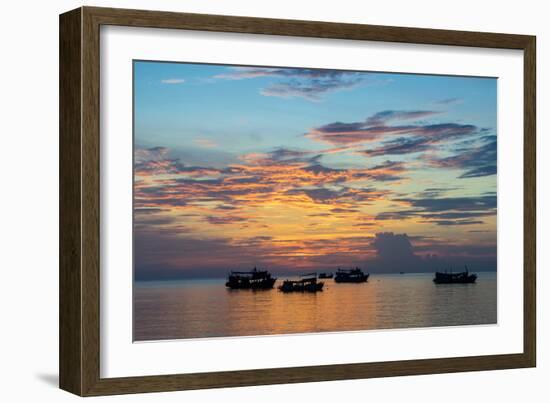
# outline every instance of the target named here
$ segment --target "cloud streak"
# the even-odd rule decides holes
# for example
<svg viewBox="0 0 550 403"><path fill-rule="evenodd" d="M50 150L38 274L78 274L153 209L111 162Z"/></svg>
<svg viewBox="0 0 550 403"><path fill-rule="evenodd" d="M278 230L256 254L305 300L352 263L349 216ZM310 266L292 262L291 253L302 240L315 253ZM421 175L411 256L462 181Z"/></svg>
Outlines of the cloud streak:
<svg viewBox="0 0 550 403"><path fill-rule="evenodd" d="M302 98L307 100L316 102L321 101L324 96L332 92L354 88L366 82L369 74L365 73L334 70L292 68L266 68L244 67L235 67L230 72L216 75L214 79L235 80L240 80L267 77L278 80L269 84L260 90L260 93L265 96L285 98Z"/></svg>
<svg viewBox="0 0 550 403"><path fill-rule="evenodd" d="M170 79L165 79L161 80L161 83L164 84L175 85L184 83L186 81L185 79L177 78L168 78Z"/></svg>
<svg viewBox="0 0 550 403"><path fill-rule="evenodd" d="M436 159L431 159L429 163L438 168L448 168L465 170L465 172L458 177L461 178L473 178L487 176L496 174L497 170L497 139L495 135L487 136L480 139L481 145L458 149L455 155L448 157Z"/></svg>
<svg viewBox="0 0 550 403"><path fill-rule="evenodd" d="M383 212L376 215L376 220L394 220L421 219L420 222L434 224L442 226L467 225L483 224L482 218L496 215L497 200L496 196L490 195L485 196L472 197L420 198L406 198L396 199L396 201L409 207L409 209L403 210Z"/></svg>
<svg viewBox="0 0 550 403"><path fill-rule="evenodd" d="M446 98L435 101L434 104L439 105L454 105L463 103L463 98L453 97L451 98Z"/></svg>
<svg viewBox="0 0 550 403"><path fill-rule="evenodd" d="M434 145L477 134L479 130L475 125L468 124L448 123L426 124L409 124L407 121L431 117L442 112L425 110L403 111L387 110L375 114L369 117L365 121L348 123L340 122L333 122L310 130L305 136L311 139L339 147L356 147L363 144L376 143L378 145L362 151L366 156L399 155L415 153L427 151ZM400 124L390 124L394 122Z"/></svg>

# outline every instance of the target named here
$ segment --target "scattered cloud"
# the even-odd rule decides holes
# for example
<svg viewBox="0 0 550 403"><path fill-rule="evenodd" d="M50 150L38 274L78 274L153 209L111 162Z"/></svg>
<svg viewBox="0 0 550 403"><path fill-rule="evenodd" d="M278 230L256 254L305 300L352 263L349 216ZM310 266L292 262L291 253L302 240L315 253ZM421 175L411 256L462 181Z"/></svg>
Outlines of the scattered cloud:
<svg viewBox="0 0 550 403"><path fill-rule="evenodd" d="M366 124L369 126L381 126L386 124L391 121L395 121L414 120L428 117L442 113L441 111L420 110L412 111L403 111L387 110L385 111L379 112L373 115L366 120Z"/></svg>
<svg viewBox="0 0 550 403"><path fill-rule="evenodd" d="M235 80L252 79L262 77L269 77L281 80L269 84L260 90L260 93L265 96L271 96L283 98L303 98L310 101L320 101L327 94L331 92L353 88L366 82L368 74L364 73L335 70L331 70L299 68L267 68L245 67L233 67L230 72L216 75L215 79Z"/></svg>
<svg viewBox="0 0 550 403"><path fill-rule="evenodd" d="M292 189L287 192L289 194L303 194L316 203L325 203L332 204L336 201L339 203L369 202L368 201L380 199L387 192L364 188L360 189L344 187L335 190L322 187L310 189L304 188ZM345 209L349 212L351 210Z"/></svg>
<svg viewBox="0 0 550 403"><path fill-rule="evenodd" d="M330 210L333 213L355 213L359 211L359 210L351 208L334 208Z"/></svg>
<svg viewBox="0 0 550 403"><path fill-rule="evenodd" d="M409 138L401 137L394 140L388 141L381 146L366 150L362 152L369 156L376 156L397 155L417 153L428 151L435 140L427 137L413 137Z"/></svg>
<svg viewBox="0 0 550 403"><path fill-rule="evenodd" d="M463 99L462 98L454 97L452 98L447 98L434 101L433 103L437 105L454 105L463 103Z"/></svg>
<svg viewBox="0 0 550 403"><path fill-rule="evenodd" d="M483 224L484 222L480 220L433 220L435 221L430 221L430 223L434 223L438 225L447 226L455 226L466 225L479 224Z"/></svg>
<svg viewBox="0 0 550 403"><path fill-rule="evenodd" d="M280 77L314 79L338 78L344 76L350 76L365 75L365 73L345 71L341 70L321 69L295 68L278 68L256 67L232 67L228 73L218 74L214 78L234 80L238 80L262 77Z"/></svg>
<svg viewBox="0 0 550 403"><path fill-rule="evenodd" d="M425 124L411 124L406 122L412 120L434 116L442 112L425 110L403 111L386 110L372 115L364 121L347 123L341 122L334 122L313 129L306 133L306 137L336 146L355 146L366 143L383 142L370 149L363 150L363 153L370 156L406 154L425 151L433 145L454 140L454 139L467 137L477 133L478 129L475 125L451 123ZM392 126L391 122L401 123Z"/></svg>
<svg viewBox="0 0 550 403"><path fill-rule="evenodd" d="M496 196L480 196L476 197L453 197L434 199L435 198L415 199L405 198L397 200L406 203L413 207L422 209L423 211L438 212L453 210L460 211L475 211L482 210L484 211L496 209L497 204L497 200Z"/></svg>
<svg viewBox="0 0 550 403"><path fill-rule="evenodd" d="M138 163L149 161L153 161L164 160L167 158L169 150L165 147L159 147L144 148L136 147L134 153L135 162Z"/></svg>
<svg viewBox="0 0 550 403"><path fill-rule="evenodd" d="M170 79L165 79L161 80L161 83L164 84L170 84L172 85L181 84L185 82L185 79L177 78L168 78Z"/></svg>
<svg viewBox="0 0 550 403"><path fill-rule="evenodd" d="M219 225L219 224L223 225L241 222L247 221L247 218L231 215L233 216L207 216L205 217L206 221L210 223L210 224Z"/></svg>
<svg viewBox="0 0 550 403"><path fill-rule="evenodd" d="M218 144L214 141L210 139L202 138L196 138L198 139L194 139L193 142L201 147L206 148L213 148L218 146Z"/></svg>
<svg viewBox="0 0 550 403"><path fill-rule="evenodd" d="M472 178L493 175L497 173L497 138L493 135L485 136L477 141L483 144L471 147L459 148L453 156L442 158L433 158L429 161L431 165L440 168L444 168L461 169L466 171L458 178Z"/></svg>
<svg viewBox="0 0 550 403"><path fill-rule="evenodd" d="M427 188L417 194L417 197L426 198L437 198L442 196L448 193L449 192L461 189L463 189L459 187L443 187L439 188Z"/></svg>
<svg viewBox="0 0 550 403"><path fill-rule="evenodd" d="M497 173L497 169L496 165L486 165L488 166L483 166L470 170L458 177L460 178L473 178L494 175Z"/></svg>
<svg viewBox="0 0 550 403"><path fill-rule="evenodd" d="M302 98L316 102L321 101L323 96L330 92L354 88L364 80L361 78L349 78L343 79L340 78L336 79L317 79L304 81L302 80L292 80L282 83L273 84L261 90L260 93L265 96L270 96L284 98Z"/></svg>
<svg viewBox="0 0 550 403"><path fill-rule="evenodd" d="M405 162L399 161L395 161L387 160L382 163L372 167L369 169L370 177L378 181L395 181L404 179L404 177L399 175L400 173L404 173L407 171Z"/></svg>
<svg viewBox="0 0 550 403"><path fill-rule="evenodd" d="M282 147L278 147L268 152L262 153L251 153L241 156L242 160L248 163L256 165L267 165L282 164L293 165L316 164L322 155L318 153L293 149Z"/></svg>
<svg viewBox="0 0 550 403"><path fill-rule="evenodd" d="M458 197L436 198L430 197L413 199L409 198L396 199L396 201L409 207L409 209L403 210L382 212L376 215L376 220L390 220L421 219L420 222L425 223L435 224L443 226L484 224L480 218L496 215L497 200L496 196L492 196L466 197Z"/></svg>

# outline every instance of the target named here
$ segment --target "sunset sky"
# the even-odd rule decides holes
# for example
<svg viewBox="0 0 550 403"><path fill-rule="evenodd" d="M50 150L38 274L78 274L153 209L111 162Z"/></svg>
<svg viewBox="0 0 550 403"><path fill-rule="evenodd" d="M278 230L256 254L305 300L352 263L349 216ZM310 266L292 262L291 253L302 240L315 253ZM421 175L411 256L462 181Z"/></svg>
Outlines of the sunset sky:
<svg viewBox="0 0 550 403"><path fill-rule="evenodd" d="M136 280L221 276L231 269L267 268L276 273L310 270L329 270L357 265L370 272L425 271L468 265L474 270L496 270L496 178L497 130L496 111L497 79L265 67L239 67L178 63L134 62L134 242Z"/></svg>

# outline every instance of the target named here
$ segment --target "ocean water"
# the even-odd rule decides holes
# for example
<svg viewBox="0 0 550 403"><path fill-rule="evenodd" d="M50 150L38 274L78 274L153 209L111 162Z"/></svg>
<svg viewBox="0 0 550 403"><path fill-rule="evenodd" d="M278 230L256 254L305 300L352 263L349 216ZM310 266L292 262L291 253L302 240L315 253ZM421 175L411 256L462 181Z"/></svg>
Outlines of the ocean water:
<svg viewBox="0 0 550 403"><path fill-rule="evenodd" d="M331 279L323 279L325 284L322 293L283 293L275 289L284 278L279 279L272 290L228 290L224 285L226 279L168 281L158 282L136 282L134 286L134 340L139 341L196 338L360 330L490 324L497 323L497 277L495 272L479 272L476 284L435 285L432 281L433 274L371 275L367 283L357 284L337 284Z"/></svg>

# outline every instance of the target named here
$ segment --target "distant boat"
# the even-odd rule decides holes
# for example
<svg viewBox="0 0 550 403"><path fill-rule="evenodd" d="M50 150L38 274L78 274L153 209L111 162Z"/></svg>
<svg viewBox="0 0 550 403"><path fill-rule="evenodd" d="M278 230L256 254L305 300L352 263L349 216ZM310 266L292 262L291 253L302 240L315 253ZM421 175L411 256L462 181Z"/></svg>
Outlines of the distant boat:
<svg viewBox="0 0 550 403"><path fill-rule="evenodd" d="M406 273L402 271L400 271L400 272L398 273L402 275Z"/></svg>
<svg viewBox="0 0 550 403"><path fill-rule="evenodd" d="M277 278L272 277L270 273L266 270L258 270L256 267L251 271L246 272L242 271L231 271L229 274L228 279L225 286L231 289L272 289Z"/></svg>
<svg viewBox="0 0 550 403"><path fill-rule="evenodd" d="M324 283L322 282L318 282L316 273L310 273L308 274L301 275L302 278L299 280L286 280L278 287L280 291L287 293L288 292L317 292L322 290Z"/></svg>
<svg viewBox="0 0 550 403"><path fill-rule="evenodd" d="M333 273L320 273L318 277L318 278L323 279L330 279L334 277Z"/></svg>
<svg viewBox="0 0 550 403"><path fill-rule="evenodd" d="M475 283L477 278L477 274L470 274L466 266L466 271L457 273L447 272L436 272L434 277L433 282L437 284L468 284Z"/></svg>
<svg viewBox="0 0 550 403"><path fill-rule="evenodd" d="M367 282L369 275L368 273L364 273L360 268L356 267L355 269L342 269L338 268L338 269L333 280L338 283L358 283Z"/></svg>

